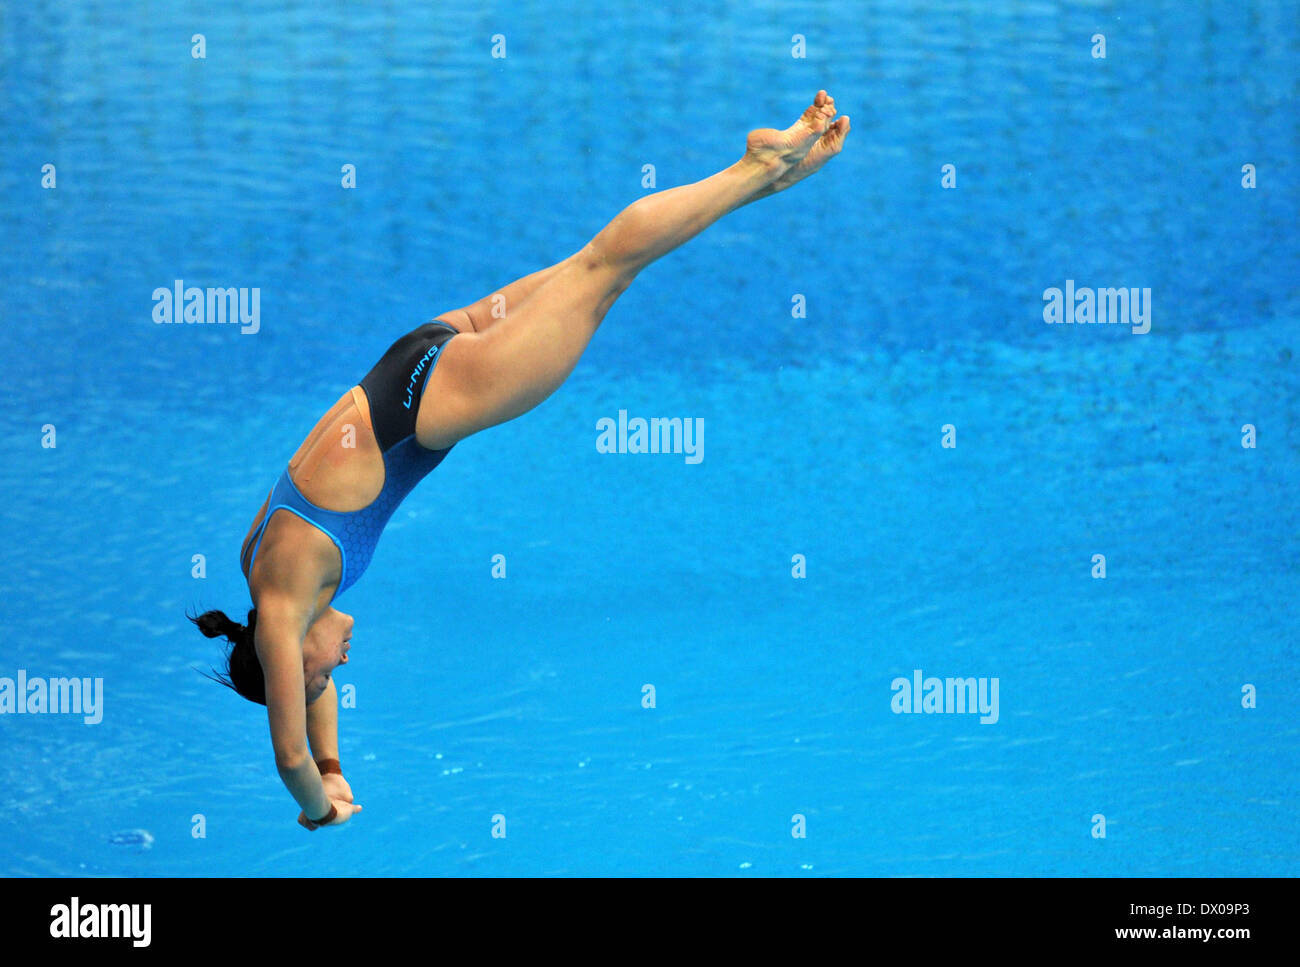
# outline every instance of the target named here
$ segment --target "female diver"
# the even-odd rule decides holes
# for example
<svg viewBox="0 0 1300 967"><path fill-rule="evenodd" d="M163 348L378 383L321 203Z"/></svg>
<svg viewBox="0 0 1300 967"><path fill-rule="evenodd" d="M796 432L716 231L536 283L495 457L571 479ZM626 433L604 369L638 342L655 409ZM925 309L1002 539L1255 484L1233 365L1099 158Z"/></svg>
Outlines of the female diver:
<svg viewBox="0 0 1300 967"><path fill-rule="evenodd" d="M403 497L465 437L523 414L547 398L567 378L611 305L641 270L733 210L784 189L812 173L841 150L850 125L847 115L837 119L833 99L821 90L799 120L786 130L758 129L750 132L742 159L700 182L649 194L624 209L580 251L469 306L446 313L399 339L359 383L342 395L301 444L255 518L240 554L253 605L243 626L216 610L191 618L207 637L225 636L231 644L220 681L251 701L266 705L275 759L280 777L301 808L298 822L309 830L343 823L360 810L339 767L334 667L347 663L354 618L332 607L333 600L362 576L381 531Z"/></svg>

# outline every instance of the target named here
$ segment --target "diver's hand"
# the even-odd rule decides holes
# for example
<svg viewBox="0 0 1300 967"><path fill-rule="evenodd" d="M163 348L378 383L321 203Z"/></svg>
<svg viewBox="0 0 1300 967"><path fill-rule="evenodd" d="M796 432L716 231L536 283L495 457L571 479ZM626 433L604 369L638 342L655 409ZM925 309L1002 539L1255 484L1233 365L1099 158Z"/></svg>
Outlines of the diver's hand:
<svg viewBox="0 0 1300 967"><path fill-rule="evenodd" d="M340 799L331 798L331 804L337 813L332 820L323 824L317 824L307 817L305 813L300 811L298 819L298 824L311 831L317 830L321 825L334 826L345 824L354 813L359 813L363 807Z"/></svg>
<svg viewBox="0 0 1300 967"><path fill-rule="evenodd" d="M340 773L328 773L321 776L325 793L330 800L341 800L348 803L353 803L353 795L348 783Z"/></svg>

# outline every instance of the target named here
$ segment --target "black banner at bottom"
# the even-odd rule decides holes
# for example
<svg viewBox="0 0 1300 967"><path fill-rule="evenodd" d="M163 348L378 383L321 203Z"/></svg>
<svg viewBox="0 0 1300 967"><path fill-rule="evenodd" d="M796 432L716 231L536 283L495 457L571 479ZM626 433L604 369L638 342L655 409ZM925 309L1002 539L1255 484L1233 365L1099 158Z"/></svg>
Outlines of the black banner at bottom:
<svg viewBox="0 0 1300 967"><path fill-rule="evenodd" d="M396 943L442 946L452 940L482 943L498 955L502 943L533 951L589 952L615 958L644 949L662 955L716 943L737 954L752 946L771 952L785 943L810 955L827 942L846 942L864 953L894 948L899 941L917 954L1115 950L1165 951L1176 957L1201 949L1222 957L1261 951L1284 941L1290 931L1283 924L1295 881L1279 879L852 879L770 880L629 878L597 880L409 879L0 879L0 928L9 949L76 947L79 954L201 951L212 954L266 949L267 940L309 953L371 953Z"/></svg>

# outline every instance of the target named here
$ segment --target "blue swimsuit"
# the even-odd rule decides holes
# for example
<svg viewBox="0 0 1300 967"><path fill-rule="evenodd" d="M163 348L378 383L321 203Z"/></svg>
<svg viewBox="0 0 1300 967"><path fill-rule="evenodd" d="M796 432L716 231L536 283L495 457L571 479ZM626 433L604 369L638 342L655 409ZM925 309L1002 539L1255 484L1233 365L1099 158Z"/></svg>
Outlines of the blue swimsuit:
<svg viewBox="0 0 1300 967"><path fill-rule="evenodd" d="M451 447L435 451L421 446L415 438L416 417L424 389L444 346L458 331L442 322L430 322L418 328L395 342L359 385L367 397L373 429L382 454L385 471L383 489L370 505L355 511L341 512L324 509L307 500L294 484L286 467L271 493L266 513L255 534L247 571L250 577L266 526L276 511L283 508L312 524L332 539L341 554L341 577L334 598L346 590L359 579L369 565L380 534L399 504L418 482L441 462Z"/></svg>

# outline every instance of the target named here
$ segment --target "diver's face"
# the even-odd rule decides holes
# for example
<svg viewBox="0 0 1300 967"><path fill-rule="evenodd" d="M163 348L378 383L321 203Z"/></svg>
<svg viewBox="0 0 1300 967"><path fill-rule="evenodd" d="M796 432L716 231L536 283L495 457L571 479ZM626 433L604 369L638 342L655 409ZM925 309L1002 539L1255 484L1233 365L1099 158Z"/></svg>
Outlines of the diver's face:
<svg viewBox="0 0 1300 967"><path fill-rule="evenodd" d="M337 666L347 663L354 620L351 616L330 607L313 623L304 640L303 649L304 677L307 705L313 704L328 688L332 672Z"/></svg>

